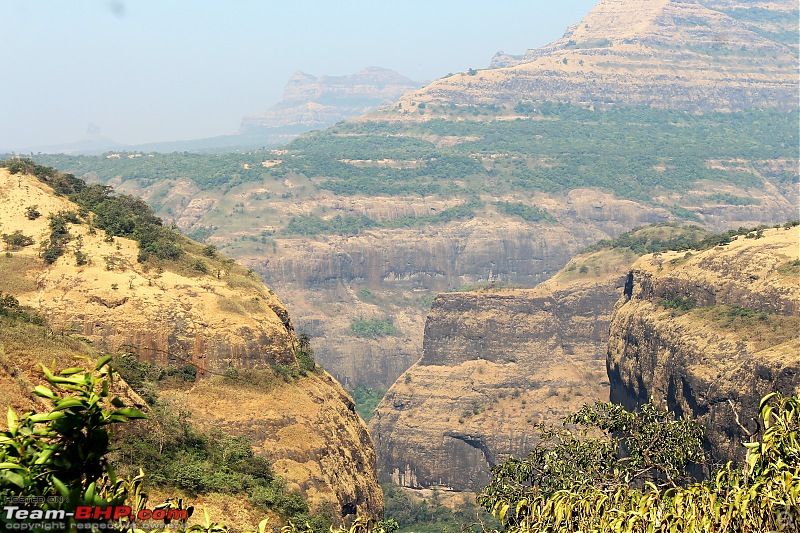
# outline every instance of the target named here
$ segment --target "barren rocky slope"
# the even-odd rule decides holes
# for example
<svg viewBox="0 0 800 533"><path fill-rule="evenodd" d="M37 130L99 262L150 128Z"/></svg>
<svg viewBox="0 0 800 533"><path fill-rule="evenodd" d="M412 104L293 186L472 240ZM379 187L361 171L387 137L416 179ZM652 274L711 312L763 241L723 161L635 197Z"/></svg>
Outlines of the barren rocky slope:
<svg viewBox="0 0 800 533"><path fill-rule="evenodd" d="M631 408L652 398L681 414L697 419L706 427L710 450L716 460L724 461L743 457L744 449L737 443L747 439L735 421L734 408L750 431L755 430L752 418L757 416L760 397L772 391L798 395L800 389L800 232L795 228L766 230L758 240L740 237L728 245L687 257L682 252L644 257L633 266L623 297L616 306L611 326L607 361L612 400Z"/></svg>
<svg viewBox="0 0 800 533"><path fill-rule="evenodd" d="M107 239L88 222L92 216L87 214L80 223L67 225L72 238L64 255L48 266L40 257L40 247L31 245L11 249L0 260L0 292L13 295L23 304L31 306L47 319L53 331L81 335L103 351L136 353L140 358L166 366L191 362L205 378L228 369L269 369L274 365L296 366L294 330L287 311L279 299L247 270L218 256L202 255L203 246L185 240L183 262L165 263L162 269L137 263L137 243L121 237ZM247 435L258 449L275 463L277 471L308 496L313 510L328 506L346 515L381 516L384 501L375 474L375 454L365 424L356 416L352 400L330 376L320 371L270 389L231 386L201 379L187 394L186 404L193 409L192 419L203 427L224 427L234 434ZM0 168L0 233L9 236L18 230L38 243L49 240L48 215L66 210L79 212L79 208L30 175L12 174ZM32 362L20 367L7 358L3 360L4 382L19 382L18 392L26 391L24 384L34 380ZM30 403L11 394L7 402L29 407ZM34 206L41 216L31 221L24 212ZM38 359L40 354L30 353L30 362ZM19 361L20 345L13 347ZM6 357L10 348L0 346Z"/></svg>

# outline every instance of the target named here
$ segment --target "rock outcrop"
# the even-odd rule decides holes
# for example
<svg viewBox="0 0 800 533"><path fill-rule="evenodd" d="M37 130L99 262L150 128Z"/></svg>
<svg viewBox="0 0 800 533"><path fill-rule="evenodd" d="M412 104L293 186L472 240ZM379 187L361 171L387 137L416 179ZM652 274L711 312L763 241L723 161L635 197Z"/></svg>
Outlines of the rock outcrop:
<svg viewBox="0 0 800 533"><path fill-rule="evenodd" d="M29 246L9 252L2 260L1 292L10 294L45 317L55 333L78 334L103 352L132 352L144 360L165 366L193 364L202 378L188 391L171 393L193 409L192 419L202 427L225 427L230 433L248 436L261 453L268 457L291 486L303 491L314 510L330 509L344 516L382 516L384 499L375 474L375 453L365 424L356 414L353 402L334 379L322 370L269 389L219 381L217 375L228 369L266 370L275 365L296 366L294 328L284 304L250 271L185 238L181 243L185 253L181 260L158 267L137 262L138 244L125 238L106 239L88 223L67 225L72 238L64 255L50 265L38 258L37 247ZM0 228L5 235L17 230L41 243L49 240L48 216L61 211L79 211L78 206L54 194L51 188L29 175L12 175L0 168ZM34 363L18 368L4 357L0 383L31 382ZM41 216L30 221L24 211L34 206ZM29 402L10 398L8 403L36 407ZM38 360L38 354L30 354L30 361Z"/></svg>
<svg viewBox="0 0 800 533"><path fill-rule="evenodd" d="M426 322L423 357L390 388L369 424L377 450L380 480L410 487L444 486L461 491L477 491L489 481L490 468L511 454L523 455L535 444L534 422L554 423L584 403L608 399L608 384L603 362L611 311L622 290L631 259L616 251L607 250L577 257L569 267L535 289L441 294L436 299Z"/></svg>
<svg viewBox="0 0 800 533"><path fill-rule="evenodd" d="M757 417L759 401L763 395L775 391L793 395L800 392L800 269L798 262L800 232L797 227L766 230L759 239L740 237L730 244L695 254L672 253L644 257L635 264L628 278L623 298L616 305L611 325L607 362L612 400L631 409L652 398L680 414L696 419L707 428L707 445L715 460L723 461L743 458L744 450L739 443L747 439L736 421L737 413L742 424L754 431L753 417Z"/></svg>

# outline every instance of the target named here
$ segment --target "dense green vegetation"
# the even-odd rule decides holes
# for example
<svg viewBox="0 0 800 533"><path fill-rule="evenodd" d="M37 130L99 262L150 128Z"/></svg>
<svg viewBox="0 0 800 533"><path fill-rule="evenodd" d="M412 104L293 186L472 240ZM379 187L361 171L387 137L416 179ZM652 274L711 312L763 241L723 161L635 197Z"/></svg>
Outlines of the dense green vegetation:
<svg viewBox="0 0 800 533"><path fill-rule="evenodd" d="M357 337L374 339L394 335L398 332L393 323L390 319L382 320L369 320L361 319L353 322L350 326L350 334Z"/></svg>
<svg viewBox="0 0 800 533"><path fill-rule="evenodd" d="M161 181L189 180L202 188L229 188L242 182L281 179L297 174L312 178L317 187L344 195L413 195L468 196L516 191L562 192L578 187L596 187L626 198L649 202L661 192L682 192L699 180L709 180L748 189L761 189L764 183L753 173L711 166L707 162L746 159L771 182L783 186L799 179L794 171L773 168L768 161L782 159L797 163L798 114L764 110L699 115L646 108L616 108L609 110L592 110L564 104L525 102L514 107L522 117L515 120L489 120L508 111L498 106L468 108L457 106L436 110L464 120L435 119L425 122L361 122L340 124L326 131L310 133L288 144L280 155L256 151L244 154L146 154L141 157L71 156L38 155L36 160L104 182L116 177L146 185ZM452 145L436 145L428 139L443 136L463 139ZM261 166L261 160L282 161L271 167ZM740 201L733 195L718 200ZM380 161L394 161L398 164L376 164Z"/></svg>
<svg viewBox="0 0 800 533"><path fill-rule="evenodd" d="M512 202L498 202L496 205L498 212L501 213L512 216L517 216L528 222L536 222L545 220L552 222L556 220L545 210L518 202L510 203Z"/></svg>
<svg viewBox="0 0 800 533"><path fill-rule="evenodd" d="M540 427L542 440L526 459L511 458L494 468L491 482L478 497L479 503L499 516L509 531L514 533L600 531L627 532L794 531L800 520L800 397L784 398L774 392L761 400L760 439L746 443L747 459L740 467L728 464L716 469L706 481L697 481L686 473L690 464L704 464L701 430L695 422L675 419L667 413L647 404L634 414L612 404L586 406L564 420L563 428ZM591 438L567 428L566 423L604 434Z"/></svg>
<svg viewBox="0 0 800 533"><path fill-rule="evenodd" d="M365 422L369 422L373 415L375 410L387 391L386 390L378 389L364 386L360 386L350 392L356 406L356 410L359 415Z"/></svg>

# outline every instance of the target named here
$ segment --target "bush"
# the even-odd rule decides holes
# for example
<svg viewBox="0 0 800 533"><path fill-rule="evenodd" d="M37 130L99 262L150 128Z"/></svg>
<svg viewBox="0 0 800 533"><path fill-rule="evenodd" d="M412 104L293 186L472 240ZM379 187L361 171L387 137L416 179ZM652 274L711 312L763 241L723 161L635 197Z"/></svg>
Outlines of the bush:
<svg viewBox="0 0 800 533"><path fill-rule="evenodd" d="M748 450L746 462L738 468L730 463L716 470L706 482L691 481L684 474L684 467L699 458L696 424L686 421L666 425L637 422L639 415L624 412L617 406L598 404L568 417L565 421L583 424L608 432L609 436L602 439L578 439L568 430L547 430L544 441L555 436L557 441L538 445L527 459L510 459L493 469L493 479L478 497L479 502L506 522L508 531L523 533L538 531L564 532L595 531L634 532L790 531L800 523L800 429L797 423L800 412L800 397L785 398L774 392L762 399L760 411L763 427L760 441L743 444ZM637 473L646 468L657 475L652 480ZM650 406L643 406L643 413L659 413ZM626 435L624 442L613 434L620 430Z"/></svg>
<svg viewBox="0 0 800 533"><path fill-rule="evenodd" d="M310 338L306 333L301 333L298 337L298 345L295 354L301 372L305 373L314 372L316 369L316 365L314 357L314 352L310 344Z"/></svg>
<svg viewBox="0 0 800 533"><path fill-rule="evenodd" d="M42 215L41 214L38 210L38 206L36 205L32 205L25 208L25 214L26 218L30 220L34 220L40 217Z"/></svg>
<svg viewBox="0 0 800 533"><path fill-rule="evenodd" d="M397 331L391 320L357 320L351 324L350 329L351 335L362 338L367 338L374 339L387 336L395 335Z"/></svg>
<svg viewBox="0 0 800 533"><path fill-rule="evenodd" d="M17 250L23 247L29 246L35 243L33 238L22 234L21 230L17 230L10 234L3 234L2 238L6 244L7 250Z"/></svg>
<svg viewBox="0 0 800 533"><path fill-rule="evenodd" d="M687 312L695 308L697 304L695 297L687 297L677 296L671 299L660 299L659 304L668 309L673 309L680 312Z"/></svg>

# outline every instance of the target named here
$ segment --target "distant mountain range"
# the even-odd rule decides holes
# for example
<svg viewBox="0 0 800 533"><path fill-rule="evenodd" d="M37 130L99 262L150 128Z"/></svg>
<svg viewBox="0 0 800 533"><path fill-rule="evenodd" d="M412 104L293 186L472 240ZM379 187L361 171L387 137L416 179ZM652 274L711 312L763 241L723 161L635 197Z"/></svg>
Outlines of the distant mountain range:
<svg viewBox="0 0 800 533"><path fill-rule="evenodd" d="M392 70L379 67L370 67L351 75L318 77L298 71L289 80L284 90L283 100L262 114L244 116L240 130L233 134L191 140L125 145L98 134L91 134L79 141L71 143L31 147L20 151L26 153L100 154L109 151L136 151L159 152L190 151L227 151L277 146L288 142L306 132L331 126L339 122L351 119L395 101L405 92L423 87L424 83L412 80Z"/></svg>
<svg viewBox="0 0 800 533"><path fill-rule="evenodd" d="M407 91L420 88L423 84L405 77L392 70L376 67L370 67L356 74L344 76L324 76L318 77L298 71L294 74L285 87L283 101L269 109L264 114L247 116L243 118L240 134L251 134L256 132L269 133L282 128L298 126L308 128L308 130L325 128L341 121L351 119L384 105L390 104Z"/></svg>

